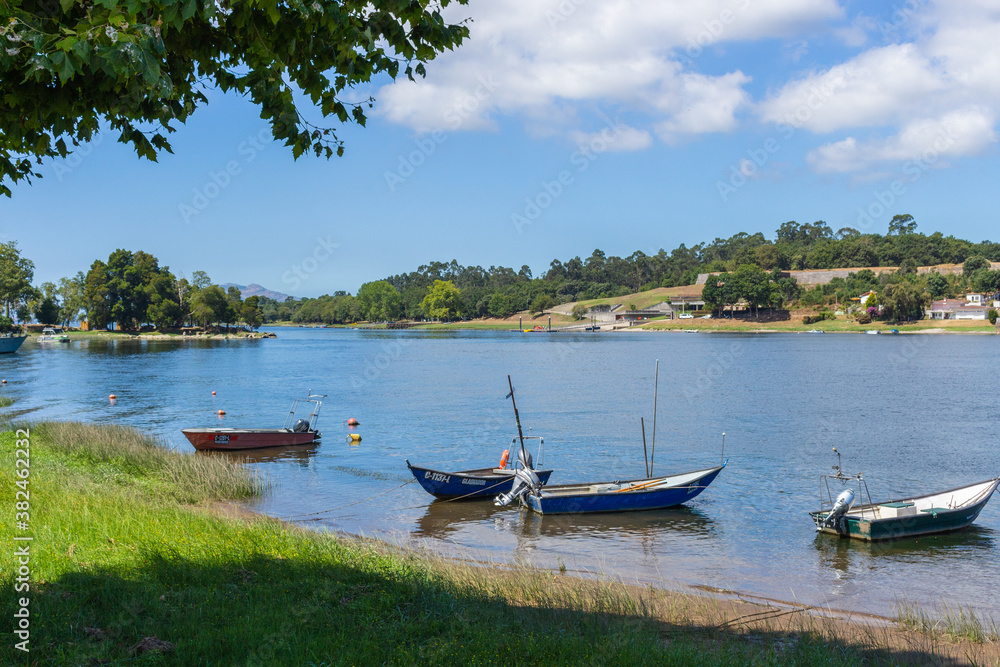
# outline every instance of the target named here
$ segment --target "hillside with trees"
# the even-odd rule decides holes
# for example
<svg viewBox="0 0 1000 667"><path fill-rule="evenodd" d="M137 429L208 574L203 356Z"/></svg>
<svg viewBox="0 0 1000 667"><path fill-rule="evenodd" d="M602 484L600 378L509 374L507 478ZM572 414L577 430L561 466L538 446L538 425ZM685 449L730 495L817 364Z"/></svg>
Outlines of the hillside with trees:
<svg viewBox="0 0 1000 667"><path fill-rule="evenodd" d="M7 317L65 324L86 318L94 328L133 330L150 324L162 329L188 324L211 326L240 324L252 327L275 322L339 324L358 321L445 320L507 317L526 310L534 315L565 303L621 297L662 287L693 285L699 274L712 274L702 292L708 309L723 313L738 304L752 311L797 306L822 310L847 304L869 290L879 291L876 311L902 319L917 317L929 300L960 295L969 290L993 294L1000 289L1000 271L991 270L991 262L1000 262L1000 243L967 241L939 233L923 234L910 214L894 216L886 234L864 233L852 228L833 230L824 222L780 224L771 240L758 231L648 255L638 250L626 257L610 256L598 248L587 258L553 259L544 275L535 277L529 267L465 266L456 262L431 262L410 271L363 284L354 296L343 290L315 298L277 300L255 296L242 300L236 285L223 290L202 272L194 272L190 279L178 278L146 251L117 250L105 260L95 260L87 272L33 288L34 263L21 256L15 242L0 244L0 295ZM792 270L857 268L850 274L807 289L785 273ZM918 273L917 267L961 263L962 271L952 274ZM871 267L899 267L877 275Z"/></svg>

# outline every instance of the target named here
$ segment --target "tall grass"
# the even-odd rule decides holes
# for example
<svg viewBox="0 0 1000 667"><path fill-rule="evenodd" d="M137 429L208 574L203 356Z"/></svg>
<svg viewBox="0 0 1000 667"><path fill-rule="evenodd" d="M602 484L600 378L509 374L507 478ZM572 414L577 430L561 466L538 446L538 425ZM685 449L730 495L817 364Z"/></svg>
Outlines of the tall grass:
<svg viewBox="0 0 1000 667"><path fill-rule="evenodd" d="M936 635L943 635L953 639L968 640L975 643L1000 642L1000 627L991 615L982 616L970 607L960 607L945 606L940 614L933 616L914 603L902 601L896 604L897 622L903 628Z"/></svg>
<svg viewBox="0 0 1000 667"><path fill-rule="evenodd" d="M0 408L7 407L11 406L14 402L13 398L6 396L0 396Z"/></svg>
<svg viewBox="0 0 1000 667"><path fill-rule="evenodd" d="M190 503L206 500L220 500L259 496L265 492L267 484L260 474L223 456L202 453L190 454L178 453L162 441L129 427L71 422L47 422L31 426L32 434L45 441L51 450L65 454L100 471L107 481L134 485Z"/></svg>

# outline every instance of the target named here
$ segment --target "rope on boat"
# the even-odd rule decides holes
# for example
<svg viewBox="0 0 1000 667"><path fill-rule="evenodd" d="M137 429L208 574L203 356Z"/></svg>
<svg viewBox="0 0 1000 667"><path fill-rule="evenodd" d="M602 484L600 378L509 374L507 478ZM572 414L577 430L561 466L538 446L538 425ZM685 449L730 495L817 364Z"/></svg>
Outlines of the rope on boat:
<svg viewBox="0 0 1000 667"><path fill-rule="evenodd" d="M464 495L446 499L438 500L439 504L460 500L470 497L470 496L478 494L504 484L507 480L500 480L500 481L490 486L481 488ZM419 509L428 507L431 505L420 505L412 507L398 508L396 510Z"/></svg>

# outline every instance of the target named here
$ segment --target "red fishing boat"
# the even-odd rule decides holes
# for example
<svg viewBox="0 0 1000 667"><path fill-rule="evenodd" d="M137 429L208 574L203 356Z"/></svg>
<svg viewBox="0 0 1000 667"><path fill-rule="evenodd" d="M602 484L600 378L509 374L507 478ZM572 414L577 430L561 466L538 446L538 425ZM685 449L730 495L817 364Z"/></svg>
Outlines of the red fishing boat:
<svg viewBox="0 0 1000 667"><path fill-rule="evenodd" d="M327 395L313 395L310 390L306 399L295 399L282 429L232 428L215 427L182 429L182 432L196 450L233 450L254 449L270 447L309 444L321 440L321 434L316 427L321 406L321 400ZM295 419L296 410L303 404L312 404L312 411L307 419Z"/></svg>

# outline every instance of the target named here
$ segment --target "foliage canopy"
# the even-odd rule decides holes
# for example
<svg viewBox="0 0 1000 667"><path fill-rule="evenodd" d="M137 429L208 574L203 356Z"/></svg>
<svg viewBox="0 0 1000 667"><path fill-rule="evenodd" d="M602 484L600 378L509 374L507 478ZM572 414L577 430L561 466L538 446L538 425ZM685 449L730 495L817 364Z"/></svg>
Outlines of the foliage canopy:
<svg viewBox="0 0 1000 667"><path fill-rule="evenodd" d="M251 99L270 126L273 136L290 147L295 158L307 151L328 157L344 151L334 129L317 127L304 116L295 95L301 91L323 116L364 125L372 99L357 103L344 100L342 93L379 75L424 76L426 63L445 50L456 48L469 34L466 25L447 23L439 12L450 3L465 4L468 0L221 0L4 0L0 8L0 191L10 197L10 184L39 175L34 169L45 158L66 157L74 146L91 139L104 124L119 133L119 141L131 145L139 156L155 161L160 151L172 151L166 136L208 100L206 90L234 91Z"/></svg>

